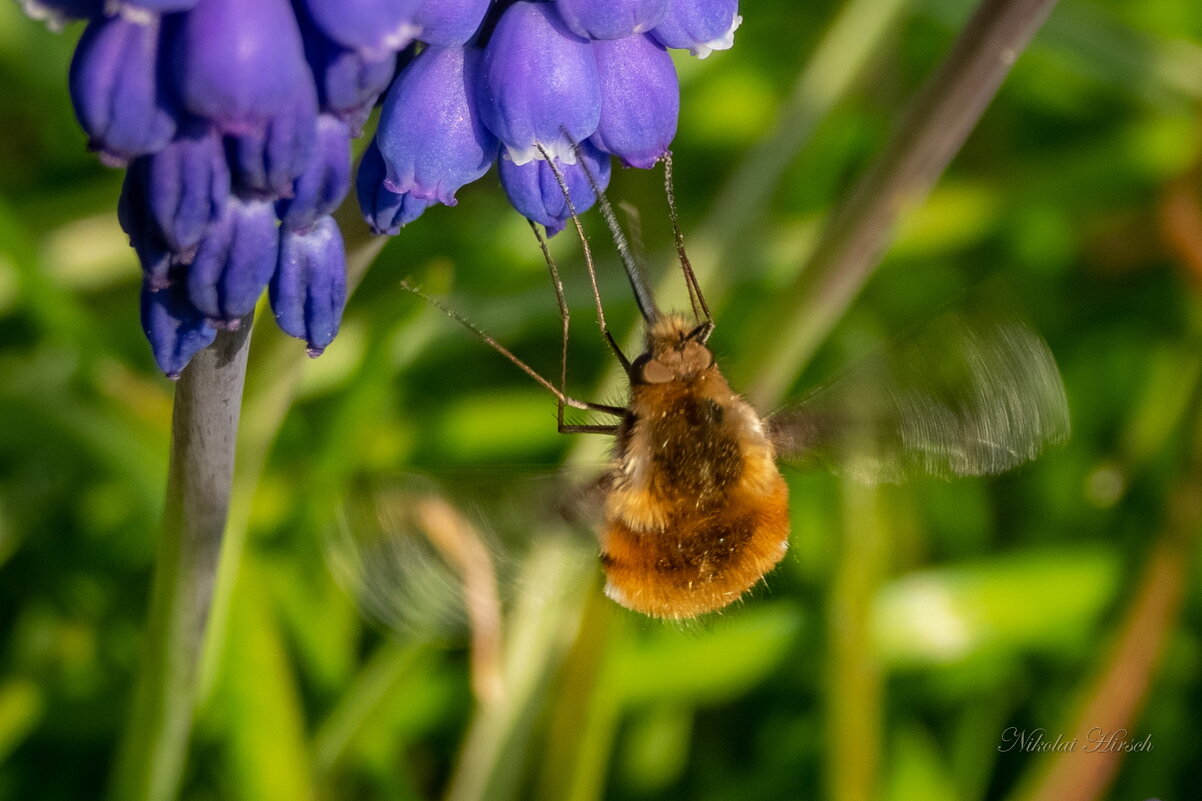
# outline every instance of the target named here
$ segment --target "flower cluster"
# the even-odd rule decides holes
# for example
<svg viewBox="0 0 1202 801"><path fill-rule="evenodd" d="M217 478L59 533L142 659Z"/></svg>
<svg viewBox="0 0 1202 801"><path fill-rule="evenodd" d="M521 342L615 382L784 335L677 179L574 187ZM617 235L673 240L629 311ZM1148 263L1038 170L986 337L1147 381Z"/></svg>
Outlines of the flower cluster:
<svg viewBox="0 0 1202 801"><path fill-rule="evenodd" d="M455 191L482 176L496 161L502 185L515 208L528 218L544 225L553 236L570 216L563 187L579 212L595 203L594 182L601 190L608 184L611 155L629 166L649 167L664 155L676 131L679 92L675 68L666 48L683 48L700 57L730 46L740 21L736 0L513 0L489 4L477 27L465 23L456 30L463 36L423 36L429 45L399 72L385 99L376 137L357 175L357 193L367 221L377 233L395 233L434 203L455 204ZM452 8L479 11L480 2L438 3L450 21Z"/></svg>
<svg viewBox="0 0 1202 801"><path fill-rule="evenodd" d="M21 0L30 14L47 19L87 18L71 67L70 88L76 113L92 147L107 164L128 167L118 212L143 267L142 324L161 370L173 377L224 328L235 328L252 311L265 288L281 329L308 342L310 354L319 354L336 335L346 295L345 256L339 228L331 216L351 186L350 139L360 133L373 107L384 97L378 129L360 164L355 186L365 218L376 233L395 233L434 203L455 204L455 193L497 164L501 182L514 207L555 234L570 215L564 187L578 212L590 206L609 179L611 154L630 166L649 167L665 153L675 133L679 98L675 68L666 48L685 48L699 57L730 46L738 23L737 0L67 0Z"/></svg>

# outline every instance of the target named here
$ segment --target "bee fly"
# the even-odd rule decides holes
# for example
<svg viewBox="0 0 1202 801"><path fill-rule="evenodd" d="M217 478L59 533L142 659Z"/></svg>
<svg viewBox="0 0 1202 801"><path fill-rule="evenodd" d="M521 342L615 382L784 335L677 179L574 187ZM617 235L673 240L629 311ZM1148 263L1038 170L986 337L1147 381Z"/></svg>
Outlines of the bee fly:
<svg viewBox="0 0 1202 801"><path fill-rule="evenodd" d="M728 385L707 345L715 324L686 254L674 199L670 153L664 157L666 193L676 249L693 309L692 319L658 310L609 203L591 174L587 175L623 265L645 325L644 353L629 361L607 328L588 242L561 172L544 152L560 186L584 252L601 334L623 367L629 384L629 401L624 407L580 401L565 394L569 312L558 270L536 225L531 223L550 272L562 323L561 385L556 386L467 319L426 297L557 396L560 433L604 433L615 437L611 463L597 487L605 495L600 541L607 596L621 605L653 617L683 619L719 610L740 598L783 558L789 544L788 488L778 468L777 459L824 452L825 445L841 451L840 428L851 423L840 410L825 413L817 402L764 419ZM1044 443L1064 437L1068 416L1058 372L1042 340L1020 326L982 342L965 335L963 346L970 393L947 400L900 392L883 412L872 415L897 459L875 466L872 474L852 466L860 479L890 480L909 469L944 475L996 473L1034 457ZM572 425L563 420L566 406L617 417L615 424ZM1024 392L998 391L1017 384ZM836 395L829 406L846 405Z"/></svg>
<svg viewBox="0 0 1202 801"><path fill-rule="evenodd" d="M627 248L607 200L594 186L602 213L613 234L646 327L644 352L630 363L615 349L630 383L630 399L616 427L612 466L602 483L606 490L601 559L607 578L606 594L619 604L654 617L687 618L719 609L738 599L780 561L789 546L788 489L776 465L776 452L756 411L728 385L707 345L715 324L684 249L673 196L670 155L665 157L665 184L676 247L693 307L693 323L680 314L660 312Z"/></svg>

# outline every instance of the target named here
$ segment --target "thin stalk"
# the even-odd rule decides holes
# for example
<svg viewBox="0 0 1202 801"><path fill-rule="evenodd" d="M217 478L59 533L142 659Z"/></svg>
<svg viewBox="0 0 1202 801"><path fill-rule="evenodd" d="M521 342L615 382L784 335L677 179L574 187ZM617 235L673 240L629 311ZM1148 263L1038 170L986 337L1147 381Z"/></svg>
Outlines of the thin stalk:
<svg viewBox="0 0 1202 801"><path fill-rule="evenodd" d="M248 316L237 331L220 332L213 345L197 354L183 372L176 388L172 427L172 441L163 524L159 542L140 674L110 789L112 798L121 801L166 801L176 796L184 765L196 696L200 661L224 533L232 483L234 457L251 324Z"/></svg>
<svg viewBox="0 0 1202 801"><path fill-rule="evenodd" d="M793 379L878 266L900 216L920 204L976 124L1016 60L1053 7L1056 0L983 0L961 33L949 55L914 100L885 149L834 213L807 264L762 317L766 324L760 340L774 343L753 357L748 374L756 377L749 394L761 409L777 404Z"/></svg>
<svg viewBox="0 0 1202 801"><path fill-rule="evenodd" d="M867 801L879 797L881 755L883 746L882 669L872 642L872 609L888 559L890 533L880 489L861 485L850 479L842 480L842 521L839 556L827 612L827 635L831 644L826 676L827 687L825 721L828 742L826 771L827 797L833 801Z"/></svg>

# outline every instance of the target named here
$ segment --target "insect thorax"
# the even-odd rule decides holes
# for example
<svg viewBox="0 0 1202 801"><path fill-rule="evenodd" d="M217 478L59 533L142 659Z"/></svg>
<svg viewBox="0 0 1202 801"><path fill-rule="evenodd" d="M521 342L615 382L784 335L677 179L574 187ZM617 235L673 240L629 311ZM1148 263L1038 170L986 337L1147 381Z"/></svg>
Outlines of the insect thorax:
<svg viewBox="0 0 1202 801"><path fill-rule="evenodd" d="M621 426L617 439L619 469L632 489L645 489L652 498L670 507L679 505L692 510L721 505L728 490L739 481L744 471L744 418L743 401L733 394L717 370L711 367L695 380L633 386L630 410Z"/></svg>

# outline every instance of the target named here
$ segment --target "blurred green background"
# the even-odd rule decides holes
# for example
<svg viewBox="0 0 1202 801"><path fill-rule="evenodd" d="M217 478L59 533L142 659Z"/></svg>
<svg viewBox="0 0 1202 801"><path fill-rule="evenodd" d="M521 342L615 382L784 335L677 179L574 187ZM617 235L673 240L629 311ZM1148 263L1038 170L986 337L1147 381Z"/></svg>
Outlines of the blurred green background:
<svg viewBox="0 0 1202 801"><path fill-rule="evenodd" d="M553 399L468 333L401 289L404 277L424 285L549 375L558 369L558 321L538 246L491 176L460 192L458 208L435 208L386 245L351 299L339 340L316 362L265 319L255 328L228 547L182 799L827 799L1193 798L1202 782L1199 531L1202 526L1202 443L1198 404L1202 365L1202 6L1194 0L1064 0L1056 10L928 201L906 220L884 263L807 366L795 365L794 398L981 286L1004 286L1008 305L1045 336L1063 371L1074 422L1071 441L1001 478L861 488L822 472L790 472L794 537L789 557L746 602L694 627L649 622L606 601L587 545L545 533L537 513L501 532L508 574L499 701L474 703L463 627L414 625L395 634L366 622L325 564L322 545L348 488L406 471L534 471L600 463L604 444L556 434ZM156 372L138 323L138 268L115 219L120 173L97 166L72 118L64 79L78 26L53 35L4 2L0 19L0 799L84 799L102 795L136 678L166 472L173 386ZM941 60L972 6L962 0L867 3L849 20L842 3L761 0L745 5L735 48L702 61L680 59L683 111L674 150L682 225L719 324L711 343L736 386L749 386L765 353L763 312L796 274L829 212L880 147L923 78ZM553 242L574 308L570 391L599 401L622 398L593 325L578 243L565 233ZM619 170L609 195L638 209L651 272L675 287L660 172ZM1145 752L1040 754L1007 747L1007 730L1071 737L1097 726L1154 746ZM602 231L592 226L613 329L635 336L634 312ZM780 120L799 137L797 154L774 132ZM768 202L748 205L746 187L763 189ZM846 38L819 49L837 22ZM1084 777L1110 775L1099 795Z"/></svg>

